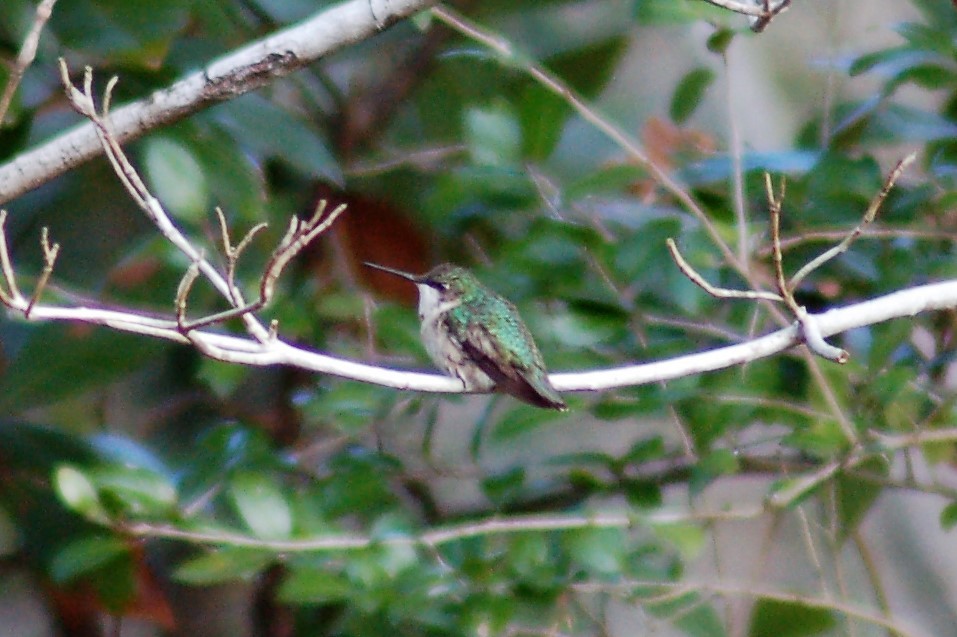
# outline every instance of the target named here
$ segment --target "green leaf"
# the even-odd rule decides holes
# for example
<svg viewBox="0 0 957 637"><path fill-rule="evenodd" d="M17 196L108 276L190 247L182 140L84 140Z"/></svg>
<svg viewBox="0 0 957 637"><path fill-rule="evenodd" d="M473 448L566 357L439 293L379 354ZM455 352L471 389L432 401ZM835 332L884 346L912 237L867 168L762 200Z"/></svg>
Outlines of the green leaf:
<svg viewBox="0 0 957 637"><path fill-rule="evenodd" d="M158 473L144 468L116 465L108 465L91 471L90 476L96 485L102 499L105 503L114 505L124 514L138 516L164 516L172 513L177 501L176 489L166 477Z"/></svg>
<svg viewBox="0 0 957 637"><path fill-rule="evenodd" d="M602 575L621 575L625 553L625 534L622 529L610 528L587 528L569 532L565 537L565 546L570 555L579 565L592 572Z"/></svg>
<svg viewBox="0 0 957 637"><path fill-rule="evenodd" d="M511 441L518 437L529 433L546 423L555 420L559 417L557 412L524 405L518 405L507 413L496 423L491 432L490 441L498 444Z"/></svg>
<svg viewBox="0 0 957 637"><path fill-rule="evenodd" d="M302 172L305 176L323 178L338 184L342 183L343 177L339 162L331 152L322 132L316 126L277 106L260 95L248 94L211 109L218 122L246 147L270 158L276 158Z"/></svg>
<svg viewBox="0 0 957 637"><path fill-rule="evenodd" d="M543 160L550 156L560 140L562 132L572 110L562 98L538 84L529 84L520 96L518 116L522 131L522 149L524 156L532 159Z"/></svg>
<svg viewBox="0 0 957 637"><path fill-rule="evenodd" d="M185 584L198 585L210 585L239 580L247 580L271 563L275 558L274 553L247 549L231 548L223 548L206 553L180 564L173 573L173 578L177 581Z"/></svg>
<svg viewBox="0 0 957 637"><path fill-rule="evenodd" d="M547 568L551 565L549 545L544 533L521 533L513 536L508 553L508 563L517 574L528 577L539 574L543 568Z"/></svg>
<svg viewBox="0 0 957 637"><path fill-rule="evenodd" d="M589 99L595 99L618 67L617 63L627 48L630 40L626 37L617 36L547 58L547 66L576 92Z"/></svg>
<svg viewBox="0 0 957 637"><path fill-rule="evenodd" d="M669 110L670 116L675 123L682 124L691 116L700 104L705 93L715 79L715 73L708 68L699 67L688 72L679 83L673 94Z"/></svg>
<svg viewBox="0 0 957 637"><path fill-rule="evenodd" d="M739 465L737 456L733 451L726 449L715 449L703 456L693 467L691 477L689 481L689 490L692 496L698 495L710 484L716 479L728 475L732 475L738 471Z"/></svg>
<svg viewBox="0 0 957 637"><path fill-rule="evenodd" d="M709 15L725 17L719 12L708 8L708 4L691 0L635 0L634 7L634 14L636 21L643 26L681 24L704 18Z"/></svg>
<svg viewBox="0 0 957 637"><path fill-rule="evenodd" d="M58 468L54 475L54 486L59 497L67 507L91 520L105 524L110 519L94 485L88 477L77 468L66 465Z"/></svg>
<svg viewBox="0 0 957 637"><path fill-rule="evenodd" d="M682 595L667 595L663 601L652 601L646 602L645 606L654 616L669 620L688 637L722 637L727 634L723 621L713 607L706 604L701 595L690 592Z"/></svg>
<svg viewBox="0 0 957 637"><path fill-rule="evenodd" d="M278 601L289 604L327 604L347 600L353 588L348 579L341 575L322 568L297 568L288 574L284 579L277 592Z"/></svg>
<svg viewBox="0 0 957 637"><path fill-rule="evenodd" d="M229 485L228 494L236 510L256 536L266 539L288 539L292 530L292 521L291 510L285 497L275 480L268 475L256 472L242 472L235 475Z"/></svg>
<svg viewBox="0 0 957 637"><path fill-rule="evenodd" d="M146 176L155 196L176 216L198 223L209 214L210 192L202 165L193 155L190 149L171 137L151 137L144 142L143 159Z"/></svg>
<svg viewBox="0 0 957 637"><path fill-rule="evenodd" d="M735 33L733 30L725 28L719 28L708 39L706 45L708 50L719 55L724 55L733 40Z"/></svg>
<svg viewBox="0 0 957 637"><path fill-rule="evenodd" d="M624 192L630 186L647 177L647 171L640 166L629 164L613 164L608 166L603 166L594 171L588 171L576 180L569 181L564 188L564 195L567 200L574 201L590 196Z"/></svg>
<svg viewBox="0 0 957 637"><path fill-rule="evenodd" d="M522 137L522 130L517 118L506 103L501 102L487 108L471 108L465 114L465 138L473 163L482 166L506 166L513 165L521 159Z"/></svg>
<svg viewBox="0 0 957 637"><path fill-rule="evenodd" d="M497 506L504 506L517 497L521 493L526 477L524 467L515 467L504 472L485 478L482 482L482 489L486 496Z"/></svg>
<svg viewBox="0 0 957 637"><path fill-rule="evenodd" d="M63 324L51 324L34 328L30 333L28 342L21 348L0 379L0 411L9 413L40 405L49 405L65 398L123 377L150 360L155 360L164 347L156 341L135 335L122 334L97 327L76 327Z"/></svg>
<svg viewBox="0 0 957 637"><path fill-rule="evenodd" d="M940 514L940 520L941 528L945 531L950 531L957 523L957 502L951 502L943 508Z"/></svg>
<svg viewBox="0 0 957 637"><path fill-rule="evenodd" d="M636 441L622 458L622 462L626 464L639 464L661 458L666 452L665 445L663 439L659 434L650 438L646 438Z"/></svg>
<svg viewBox="0 0 957 637"><path fill-rule="evenodd" d="M762 599L755 604L752 614L748 637L810 637L824 634L837 626L833 611L827 609L810 607L797 602Z"/></svg>
<svg viewBox="0 0 957 637"><path fill-rule="evenodd" d="M314 394L302 407L303 412L312 420L328 422L344 432L352 432L366 428L382 412L384 405L389 404L394 391L363 383L345 383L337 382L328 389Z"/></svg>
<svg viewBox="0 0 957 637"><path fill-rule="evenodd" d="M219 361L204 357L196 374L196 378L205 383L214 394L221 399L226 399L234 392L249 375L249 367Z"/></svg>
<svg viewBox="0 0 957 637"><path fill-rule="evenodd" d="M50 25L65 47L84 52L89 56L105 55L122 58L125 63L136 63L144 67L157 67L158 52L163 50L162 45L173 37L189 23L188 0L139 0L133 3L122 0L75 0L59 6L53 13Z"/></svg>
<svg viewBox="0 0 957 637"><path fill-rule="evenodd" d="M651 526L657 535L671 544L687 559L691 559L697 556L704 546L707 538L703 529L699 526L690 523L676 522L674 523L656 523Z"/></svg>
<svg viewBox="0 0 957 637"><path fill-rule="evenodd" d="M50 427L16 421L0 420L0 447L3 465L9 469L37 472L45 477L51 475L57 466L65 463L79 466L92 464L98 459L95 451L85 439L71 433Z"/></svg>
<svg viewBox="0 0 957 637"><path fill-rule="evenodd" d="M50 564L50 575L53 580L61 584L68 583L78 577L96 570L123 556L127 556L129 548L122 539L114 536L94 535L74 540L56 554Z"/></svg>
<svg viewBox="0 0 957 637"><path fill-rule="evenodd" d="M837 489L837 510L840 523L839 528L839 539L844 540L857 528L883 491L883 487L870 480L858 479L851 475L841 474L836 478L835 482ZM861 464L858 469L874 475L885 475L888 470L887 464L881 457Z"/></svg>

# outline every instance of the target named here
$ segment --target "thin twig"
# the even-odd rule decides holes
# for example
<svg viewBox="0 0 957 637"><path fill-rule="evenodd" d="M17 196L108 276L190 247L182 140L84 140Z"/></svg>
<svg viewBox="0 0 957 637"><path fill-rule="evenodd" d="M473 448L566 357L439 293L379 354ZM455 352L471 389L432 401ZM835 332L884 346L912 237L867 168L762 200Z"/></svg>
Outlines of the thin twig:
<svg viewBox="0 0 957 637"><path fill-rule="evenodd" d="M869 205L860 223L837 245L826 251L802 267L791 279L789 285L791 290L796 289L806 276L833 258L847 251L849 247L861 234L864 230L874 219L881 206L896 182L908 165L916 159L916 153L911 153L897 163L885 180L882 188Z"/></svg>
<svg viewBox="0 0 957 637"><path fill-rule="evenodd" d="M611 592L615 591L633 593L641 591L668 590L678 589L686 593L703 592L713 592L727 595L744 596L779 601L806 607L836 611L848 617L857 619L892 630L905 637L923 637L924 633L891 620L867 608L845 602L807 596L797 593L780 592L723 582L664 582L652 580L634 580L614 583L590 582L572 584L576 590L595 592Z"/></svg>
<svg viewBox="0 0 957 637"><path fill-rule="evenodd" d="M51 17L56 0L42 0L36 8L34 22L24 40L3 92L0 96L0 126L1 128L14 96L26 71L33 62L35 58L43 28Z"/></svg>
<svg viewBox="0 0 957 637"><path fill-rule="evenodd" d="M937 241L943 240L957 243L957 234L941 230L923 230L908 228L894 228L888 227L876 228L872 225L865 234L860 235L857 240L906 239L913 239ZM819 242L833 242L843 240L848 234L846 229L839 230L825 230L804 232L798 236L782 237L780 244L782 251L787 251L804 244ZM758 250L757 255L761 257L768 257L772 255L773 247L769 245Z"/></svg>
<svg viewBox="0 0 957 637"><path fill-rule="evenodd" d="M782 178L777 195L775 194L769 173L765 173L765 186L770 218L770 231L773 250L772 253L776 285L781 299L795 315L798 314L798 307L787 285L783 265L783 256L780 247L780 225L781 211L786 190L786 181Z"/></svg>
<svg viewBox="0 0 957 637"><path fill-rule="evenodd" d="M8 244L6 230L7 211L4 209L0 209L0 268L7 290L3 291L3 286L0 286L0 299L7 305L12 307L15 304L19 304L23 299L22 295L17 286L15 272L8 250Z"/></svg>
<svg viewBox="0 0 957 637"><path fill-rule="evenodd" d="M69 99L74 108L92 122L106 154L117 175L129 194L162 234L192 262L197 264L201 273L227 301L232 301L233 294L226 280L212 264L208 262L175 225L161 204L150 192L141 178L124 153L109 124L109 112L105 110L99 114L96 109L92 89L92 69L87 67L84 74L83 91L76 89L71 82L65 61L61 59L60 64L62 80ZM268 340L268 330L250 313L243 313L242 317L247 331L260 341ZM105 91L104 106L108 106L115 79L111 79Z"/></svg>
<svg viewBox="0 0 957 637"><path fill-rule="evenodd" d="M557 76L518 51L508 40L480 27L449 7L439 5L431 10L433 16L444 24L499 54L508 65L521 69L546 89L560 97L585 120L607 136L634 161L647 168L657 182L677 199L685 209L697 219L729 265L747 281L752 282L744 265L738 259L702 207L683 186L676 181L667 170L650 158L637 141L601 114Z"/></svg>
<svg viewBox="0 0 957 637"><path fill-rule="evenodd" d="M52 273L60 248L59 244L55 242L52 246L49 242L48 231L48 227L43 227L41 231L41 247L43 254L44 266L27 306L24 311L24 317L28 320L35 305L43 292Z"/></svg>
<svg viewBox="0 0 957 637"><path fill-rule="evenodd" d="M220 227L223 253L227 260L227 283L231 293L233 305L240 306L245 304L241 292L235 284L235 272L238 261L242 253L258 233L268 227L268 223L262 222L254 226L243 238L237 246L231 244L229 229L222 209L217 206L215 210Z"/></svg>
<svg viewBox="0 0 957 637"><path fill-rule="evenodd" d="M193 262L187 269L178 287L175 299L175 309L176 321L180 331L185 332L186 312L190 293L200 273L198 262Z"/></svg>
<svg viewBox="0 0 957 637"><path fill-rule="evenodd" d="M770 0L764 0L764 15L755 18L751 18L751 23L750 27L753 32L760 33L764 31L773 19L779 14L784 11L790 6L791 0L777 0L777 5L771 6ZM706 0L711 2L714 0Z"/></svg>
<svg viewBox="0 0 957 637"><path fill-rule="evenodd" d="M627 529L637 525L659 525L680 523L702 523L720 521L736 521L753 519L765 513L763 508L753 506L705 512L674 511L662 510L638 516L615 512L590 514L516 515L505 518L494 518L434 528L417 535L391 536L379 538L358 534L327 534L309 538L282 540L272 540L230 531L193 531L167 524L155 524L147 522L118 523L117 529L135 537L178 539L197 544L257 548L288 553L363 549L374 543L381 545L435 547L472 538L538 531L571 531L590 528L616 528Z"/></svg>
<svg viewBox="0 0 957 637"><path fill-rule="evenodd" d="M672 238L666 238L666 244L673 259L678 267L690 280L703 289L709 294L717 298L760 300L766 300L779 302L783 299L778 295L770 292L762 291L738 290L716 287L711 284L688 264L681 254Z"/></svg>
<svg viewBox="0 0 957 637"><path fill-rule="evenodd" d="M774 193L770 175L765 172L765 185L771 223L770 226L776 285L781 296L797 320L801 328L805 343L811 352L826 359L843 364L849 359L849 352L826 343L814 319L803 306L798 305L793 295L793 284L789 286L784 273L782 251L780 245L780 221L786 182L782 179L778 194ZM844 419L839 419L845 434L851 442L857 438L854 430Z"/></svg>
<svg viewBox="0 0 957 637"><path fill-rule="evenodd" d="M295 216L291 219L289 228L267 263L260 281L260 296L253 302L182 324L181 328L188 331L240 317L259 311L267 306L274 296L276 282L286 266L303 248L329 228L346 208L346 204L341 204L324 217L324 212L327 204L326 200L320 200L312 218L304 223ZM235 250L231 246L228 250L237 252L234 257L238 257L238 251L246 244L251 235L247 235ZM272 325L264 342L271 340L275 336ZM237 289L234 299L236 304L242 303L242 297Z"/></svg>

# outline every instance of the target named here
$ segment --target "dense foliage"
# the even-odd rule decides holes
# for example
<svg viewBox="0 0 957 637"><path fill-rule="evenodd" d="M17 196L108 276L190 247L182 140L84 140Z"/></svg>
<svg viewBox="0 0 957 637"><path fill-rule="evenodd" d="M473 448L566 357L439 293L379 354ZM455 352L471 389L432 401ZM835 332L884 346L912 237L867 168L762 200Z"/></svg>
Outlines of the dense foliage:
<svg viewBox="0 0 957 637"><path fill-rule="evenodd" d="M349 635L581 634L750 635L886 634L879 622L939 628L955 611L933 594L910 606L887 585L897 567L875 561L865 523L891 492L931 497L942 529L957 523L957 489L947 482L956 436L922 444L919 435L954 428L950 311L874 325L833 339L852 354L844 367L795 351L738 368L604 393L568 395L569 413L535 409L506 397L447 397L413 394L285 369L252 369L210 361L191 348L71 323L0 322L0 550L4 577L18 577L68 635L102 613L188 634L238 634ZM957 183L957 11L946 0L913 0L914 20L895 27L899 45L855 51L821 73L820 82L870 80L881 87L871 98L847 100L801 96L807 119L784 151L742 153L743 220L735 211L735 170L722 93L729 52L749 38L776 38L789 28L789 12L754 36L742 18L693 1L579 2L463 2L463 15L516 47L509 56L424 15L244 97L232 99L127 145L134 162L186 232L212 255L219 245L213 206L220 206L238 235L264 219L271 227L245 252L238 276L251 287L289 217L309 210L320 196L350 205L335 231L299 259L264 317L278 319L282 338L344 357L404 368L428 368L409 287L360 266L366 259L420 272L441 261L458 261L519 306L553 371L598 369L675 356L744 340L788 323L762 303L711 298L683 275L669 258L664 240L674 236L687 260L714 284L746 288L699 219L648 168L529 72L541 65L575 93L598 119L628 131L604 96L611 83L642 93L622 75L641 37L702 38L663 108L634 125L646 153L691 195L735 254L743 231L751 280L773 290L763 172L787 180L784 215L785 269L791 273L856 227L894 160L915 149L920 159L882 205L874 232L803 281L797 296L812 312L955 276L953 208ZM118 75L117 102L140 98L222 54L318 10L305 0L60 0L0 135L3 161L80 121L63 97L55 60L63 55L74 71L90 64L99 83ZM10 245L25 283L39 273L39 228L46 226L63 248L45 300L131 308L168 315L186 262L139 213L100 159L7 204ZM12 60L34 16L32 2L0 2L0 44L4 60ZM189 310L197 315L223 308L213 291L197 286ZM232 610L197 611L212 600L232 600ZM781 508L763 504L797 487ZM749 118L745 98L730 117ZM887 444L913 432L913 444Z"/></svg>

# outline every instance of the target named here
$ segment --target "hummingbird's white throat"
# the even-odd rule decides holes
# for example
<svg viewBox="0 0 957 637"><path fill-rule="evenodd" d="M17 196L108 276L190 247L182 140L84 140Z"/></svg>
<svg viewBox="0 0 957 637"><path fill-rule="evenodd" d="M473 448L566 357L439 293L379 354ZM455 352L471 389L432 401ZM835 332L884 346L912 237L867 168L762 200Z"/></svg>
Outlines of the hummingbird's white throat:
<svg viewBox="0 0 957 637"><path fill-rule="evenodd" d="M446 312L460 305L461 300L442 302L441 295L438 290L430 285L422 283L416 283L419 295L418 313L420 320L424 323L433 321Z"/></svg>

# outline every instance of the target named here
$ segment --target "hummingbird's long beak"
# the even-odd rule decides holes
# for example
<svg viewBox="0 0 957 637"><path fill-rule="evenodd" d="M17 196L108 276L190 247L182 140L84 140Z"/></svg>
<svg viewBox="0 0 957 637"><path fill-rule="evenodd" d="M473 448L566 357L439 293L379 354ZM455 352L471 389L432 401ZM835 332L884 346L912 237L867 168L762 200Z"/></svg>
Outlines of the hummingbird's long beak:
<svg viewBox="0 0 957 637"><path fill-rule="evenodd" d="M369 262L363 262L363 265L376 269L401 277L414 283L418 283L420 277L398 270L384 266Z"/></svg>

